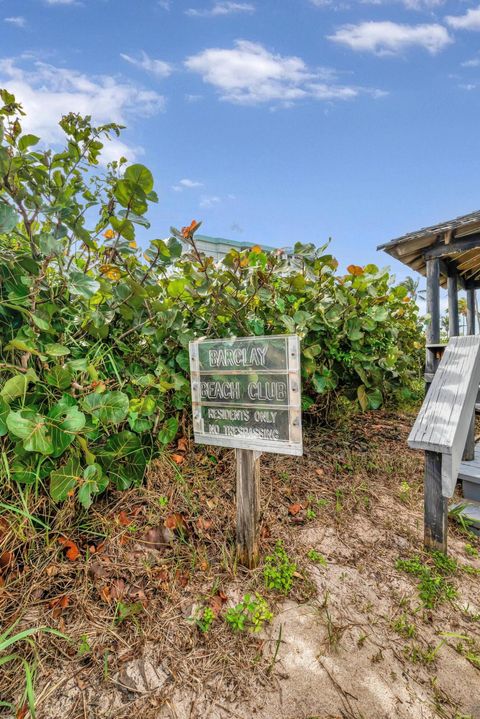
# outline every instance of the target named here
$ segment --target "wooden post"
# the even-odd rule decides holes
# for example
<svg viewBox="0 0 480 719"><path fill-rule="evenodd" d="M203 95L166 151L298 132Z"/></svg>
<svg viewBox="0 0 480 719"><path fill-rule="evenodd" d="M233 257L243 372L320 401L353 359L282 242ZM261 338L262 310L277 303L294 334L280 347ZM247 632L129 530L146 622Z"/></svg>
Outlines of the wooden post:
<svg viewBox="0 0 480 719"><path fill-rule="evenodd" d="M253 450L236 449L237 478L237 513L236 536L236 547L238 562L250 569L257 566L259 558L258 533L259 527L260 505L260 453Z"/></svg>
<svg viewBox="0 0 480 719"><path fill-rule="evenodd" d="M449 337L457 336L460 334L459 325L458 296L458 289L457 272L449 267L448 274L448 306L449 328Z"/></svg>
<svg viewBox="0 0 480 719"><path fill-rule="evenodd" d="M467 286L467 334L471 335L475 335L475 315L476 311L475 302L475 288L472 286ZM474 409L470 425L462 458L465 461L472 461L475 457L475 407Z"/></svg>
<svg viewBox="0 0 480 719"><path fill-rule="evenodd" d="M430 451L425 451L424 504L424 542L425 548L437 550L446 553L447 549L448 499L442 495L442 479L441 475L442 465L442 457L441 453Z"/></svg>
<svg viewBox="0 0 480 719"><path fill-rule="evenodd" d="M475 288L472 286L467 286L466 295L467 293L467 335L475 335Z"/></svg>
<svg viewBox="0 0 480 719"><path fill-rule="evenodd" d="M427 306L427 313L431 316L426 329L426 336L427 344L438 344L440 340L440 264L438 258L426 260L427 292L426 302ZM433 375L435 371L434 353L426 350L425 374L429 375ZM428 391L430 382L427 381L426 390Z"/></svg>

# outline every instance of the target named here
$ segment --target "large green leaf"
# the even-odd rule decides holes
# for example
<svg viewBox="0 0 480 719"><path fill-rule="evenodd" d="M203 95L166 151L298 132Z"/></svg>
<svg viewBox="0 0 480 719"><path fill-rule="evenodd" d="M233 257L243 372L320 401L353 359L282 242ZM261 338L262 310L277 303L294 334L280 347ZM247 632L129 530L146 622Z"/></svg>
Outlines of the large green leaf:
<svg viewBox="0 0 480 719"><path fill-rule="evenodd" d="M93 496L98 494L104 491L108 485L109 480L103 473L102 468L97 464L93 464L88 466L84 469L82 482L78 492L78 499L85 509L88 509L91 505L93 500Z"/></svg>
<svg viewBox="0 0 480 719"><path fill-rule="evenodd" d="M100 285L98 281L91 277L81 272L75 271L71 271L69 279L69 289L71 294L80 296L88 300L92 298L99 289Z"/></svg>
<svg viewBox="0 0 480 719"><path fill-rule="evenodd" d="M0 201L0 234L5 234L11 232L14 228L19 220L18 216L16 212L13 208L6 204Z"/></svg>
<svg viewBox="0 0 480 719"><path fill-rule="evenodd" d="M44 350L45 353L50 356L57 357L64 356L70 354L70 350L65 346L58 343L50 343L45 345Z"/></svg>
<svg viewBox="0 0 480 719"><path fill-rule="evenodd" d="M75 490L81 480L81 471L79 462L77 458L71 457L66 464L51 473L50 478L50 494L54 502L63 501L68 497L69 493Z"/></svg>
<svg viewBox="0 0 480 719"><path fill-rule="evenodd" d="M129 400L128 396L120 391L114 391L101 394L94 393L84 397L83 402L83 409L99 420L103 424L118 424L124 420L128 414L129 404Z"/></svg>
<svg viewBox="0 0 480 719"><path fill-rule="evenodd" d="M17 412L10 412L7 417L6 422L9 432L13 435L22 439L23 448L30 452L36 452L47 455L52 453L54 449L51 433L51 428L46 418L37 413L26 415L24 410Z"/></svg>
<svg viewBox="0 0 480 719"><path fill-rule="evenodd" d="M105 446L104 452L114 458L121 458L139 449L141 445L140 438L135 433L125 430L115 435L112 435L108 440Z"/></svg>
<svg viewBox="0 0 480 719"><path fill-rule="evenodd" d="M154 185L153 176L150 170L141 164L134 164L127 168L124 175L125 179L135 184L140 186L143 191L147 194L152 190Z"/></svg>
<svg viewBox="0 0 480 719"><path fill-rule="evenodd" d="M170 417L164 424L158 435L158 439L160 443L165 445L171 442L175 437L177 433L179 424L178 419L174 417Z"/></svg>
<svg viewBox="0 0 480 719"><path fill-rule="evenodd" d="M37 376L33 370L29 369L26 373L16 375L7 380L0 391L0 395L6 402L10 402L18 397L22 396L26 393L29 382L37 382Z"/></svg>
<svg viewBox="0 0 480 719"><path fill-rule="evenodd" d="M6 435L8 431L7 425L6 423L6 419L10 411L10 407L8 403L0 396L0 437Z"/></svg>
<svg viewBox="0 0 480 719"><path fill-rule="evenodd" d="M39 137L32 134L26 134L19 138L18 147L21 152L25 151L27 149L32 146L36 145L40 141Z"/></svg>

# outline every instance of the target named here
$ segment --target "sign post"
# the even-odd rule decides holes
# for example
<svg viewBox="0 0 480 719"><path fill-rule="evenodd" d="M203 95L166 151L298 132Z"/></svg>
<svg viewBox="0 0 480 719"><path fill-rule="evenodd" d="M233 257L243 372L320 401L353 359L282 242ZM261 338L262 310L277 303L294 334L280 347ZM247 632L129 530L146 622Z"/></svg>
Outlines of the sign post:
<svg viewBox="0 0 480 719"><path fill-rule="evenodd" d="M240 562L252 569L258 562L258 531L260 511L260 453L267 452L295 455L303 454L301 419L300 353L298 335L269 336L199 340L190 342L190 361L194 432L195 442L235 448L237 473L237 555Z"/></svg>

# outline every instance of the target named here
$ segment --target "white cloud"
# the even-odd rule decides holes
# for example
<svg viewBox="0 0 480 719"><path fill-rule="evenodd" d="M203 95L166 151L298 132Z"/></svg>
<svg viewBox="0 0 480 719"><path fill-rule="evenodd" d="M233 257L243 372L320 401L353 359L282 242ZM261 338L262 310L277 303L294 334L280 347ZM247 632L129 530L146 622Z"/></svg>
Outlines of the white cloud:
<svg viewBox="0 0 480 719"><path fill-rule="evenodd" d="M251 105L263 103L277 103L288 106L302 99L335 100L353 98L362 92L373 93L369 89L335 84L335 73L327 69L311 70L301 58L293 56L283 56L271 53L260 44L238 39L232 49L210 48L188 58L185 62L187 69L200 75L205 83L212 85L220 94L221 99L236 104Z"/></svg>
<svg viewBox="0 0 480 719"><path fill-rule="evenodd" d="M372 52L380 55L397 54L408 47L420 47L432 54L436 54L453 41L445 27L438 24L421 24L415 25L401 24L389 21L367 21L356 25L352 24L345 25L340 28L332 35L328 36L329 40L345 45L355 51L363 51Z"/></svg>
<svg viewBox="0 0 480 719"><path fill-rule="evenodd" d="M14 25L18 27L23 28L26 26L26 21L24 17L22 16L10 16L12 17L8 17L4 18L4 22Z"/></svg>
<svg viewBox="0 0 480 719"><path fill-rule="evenodd" d="M445 20L448 25L454 29L462 29L467 30L480 31L480 5L476 8L470 8L464 15L456 16L449 16L445 17Z"/></svg>
<svg viewBox="0 0 480 719"><path fill-rule="evenodd" d="M214 195L203 195L200 200L199 205L200 207L209 209L221 202L221 197Z"/></svg>
<svg viewBox="0 0 480 719"><path fill-rule="evenodd" d="M474 58L469 60L462 63L461 64L462 67L468 67L466 68L472 67L476 67L480 66L480 58Z"/></svg>
<svg viewBox="0 0 480 719"><path fill-rule="evenodd" d="M49 5L73 5L78 4L76 0L45 0L45 2Z"/></svg>
<svg viewBox="0 0 480 719"><path fill-rule="evenodd" d="M69 112L74 112L84 115L91 115L95 123L114 122L125 125L131 117L150 116L164 109L165 102L162 96L153 91L142 89L127 81L123 81L108 75L88 76L75 70L60 68L37 61L24 68L17 59L6 58L0 61L0 86L5 87L16 96L17 100L22 103L27 114L22 121L25 130L37 134L47 143L62 142L63 132L58 125L61 116ZM128 147L123 141L115 139L105 145L102 155L105 162L117 158L122 154L131 160L143 152L141 148Z"/></svg>
<svg viewBox="0 0 480 719"><path fill-rule="evenodd" d="M162 60L151 58L146 52L142 51L139 59L123 53L119 55L126 61L139 68L162 78L168 77L172 71L172 67L169 63Z"/></svg>
<svg viewBox="0 0 480 719"><path fill-rule="evenodd" d="M361 0L362 4L379 5L386 5L395 2L403 4L408 9L419 10L431 10L444 4L446 0Z"/></svg>
<svg viewBox="0 0 480 719"><path fill-rule="evenodd" d="M251 13L255 12L255 7L253 4L245 2L234 2L230 0L223 0L216 2L209 8L202 9L190 8L185 11L185 15L196 17L210 17L223 16L240 13Z"/></svg>
<svg viewBox="0 0 480 719"><path fill-rule="evenodd" d="M177 192L181 192L184 189L191 189L203 187L203 183L187 178L182 178L176 185L172 186L172 189Z"/></svg>

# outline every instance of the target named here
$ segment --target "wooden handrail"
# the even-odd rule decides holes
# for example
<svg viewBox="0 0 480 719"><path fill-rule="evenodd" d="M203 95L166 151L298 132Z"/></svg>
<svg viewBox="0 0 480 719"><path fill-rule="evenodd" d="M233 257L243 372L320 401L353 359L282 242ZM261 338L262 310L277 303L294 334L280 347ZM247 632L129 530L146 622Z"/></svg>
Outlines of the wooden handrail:
<svg viewBox="0 0 480 719"><path fill-rule="evenodd" d="M408 439L408 443L411 448L424 450L426 454L425 473L425 545L446 551L446 499L452 496L455 488L459 469L472 420L480 379L480 335L470 335L451 338L447 346Z"/></svg>

